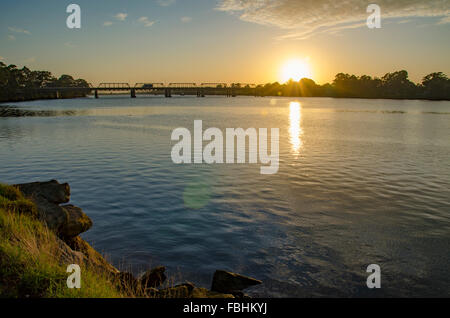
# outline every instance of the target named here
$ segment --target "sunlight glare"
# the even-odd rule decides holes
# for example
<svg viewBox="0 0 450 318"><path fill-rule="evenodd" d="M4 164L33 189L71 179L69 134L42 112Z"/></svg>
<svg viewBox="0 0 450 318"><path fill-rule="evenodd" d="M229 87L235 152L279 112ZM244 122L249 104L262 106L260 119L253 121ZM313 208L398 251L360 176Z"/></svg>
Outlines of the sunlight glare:
<svg viewBox="0 0 450 318"><path fill-rule="evenodd" d="M309 64L304 60L297 59L293 59L286 62L282 68L281 77L283 82L287 82L291 79L295 81L298 81L303 78L310 78L313 76L312 75Z"/></svg>

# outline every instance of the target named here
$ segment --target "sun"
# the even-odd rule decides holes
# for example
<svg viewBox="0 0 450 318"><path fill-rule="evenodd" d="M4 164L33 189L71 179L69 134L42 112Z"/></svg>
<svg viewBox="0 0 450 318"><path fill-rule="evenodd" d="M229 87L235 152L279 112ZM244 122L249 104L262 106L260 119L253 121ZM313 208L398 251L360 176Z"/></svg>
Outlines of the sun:
<svg viewBox="0 0 450 318"><path fill-rule="evenodd" d="M298 81L303 78L311 78L312 76L311 70L309 65L307 61L299 59L293 59L288 61L283 65L283 66L281 70L281 79L283 82L287 82L291 79L295 81Z"/></svg>

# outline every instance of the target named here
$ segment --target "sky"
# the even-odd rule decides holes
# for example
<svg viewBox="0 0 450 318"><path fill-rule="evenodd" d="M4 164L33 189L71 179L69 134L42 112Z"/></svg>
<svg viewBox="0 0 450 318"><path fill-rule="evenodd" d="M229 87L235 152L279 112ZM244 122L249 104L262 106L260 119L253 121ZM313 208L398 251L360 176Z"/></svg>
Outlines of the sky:
<svg viewBox="0 0 450 318"><path fill-rule="evenodd" d="M266 83L284 80L281 72L288 61L301 60L309 66L311 78L319 84L331 82L336 74L341 72L359 75L365 74L380 77L389 72L406 69L414 82L420 82L423 77L431 72L442 71L450 77L450 0L374 0L370 1L352 0L96 0L2 0L0 4L0 59L3 63L50 71L55 75L69 74L77 78L83 78L95 85L104 82L151 83L187 82L191 83L214 82ZM81 7L81 29L68 29L66 7L73 2ZM375 2L381 9L381 29L367 28L367 5Z"/></svg>

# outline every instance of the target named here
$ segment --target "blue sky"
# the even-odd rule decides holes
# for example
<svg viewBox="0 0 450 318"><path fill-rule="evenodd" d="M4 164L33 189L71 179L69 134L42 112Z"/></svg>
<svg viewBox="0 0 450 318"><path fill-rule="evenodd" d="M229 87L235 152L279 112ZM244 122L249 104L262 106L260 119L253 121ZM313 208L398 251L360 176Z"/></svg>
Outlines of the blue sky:
<svg viewBox="0 0 450 318"><path fill-rule="evenodd" d="M104 81L137 82L241 82L262 83L280 80L280 68L289 59L303 59L310 64L314 80L320 83L331 81L336 73L341 72L381 76L388 72L403 69L409 70L411 80L418 81L429 72L442 71L450 75L450 24L448 20L450 1L423 0L397 1L395 5L386 0L379 1L382 11L382 28L371 30L364 26L368 1L347 0L338 5L326 0L280 0L274 4L268 0L250 0L246 1L224 0L211 1L205 0L98 0L46 1L2 0L0 16L0 57L5 63L52 71L56 75L67 73L97 83ZM79 31L66 28L66 7L71 3L79 4L82 11L82 27Z"/></svg>

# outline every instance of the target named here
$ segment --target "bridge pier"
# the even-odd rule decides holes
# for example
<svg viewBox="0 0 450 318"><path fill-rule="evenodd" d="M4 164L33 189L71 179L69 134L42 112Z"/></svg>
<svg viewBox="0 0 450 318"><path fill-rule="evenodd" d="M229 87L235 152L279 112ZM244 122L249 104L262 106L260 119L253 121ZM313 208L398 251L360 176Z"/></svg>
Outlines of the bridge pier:
<svg viewBox="0 0 450 318"><path fill-rule="evenodd" d="M99 98L98 94L98 90L95 90L94 95L97 100Z"/></svg>
<svg viewBox="0 0 450 318"><path fill-rule="evenodd" d="M205 97L205 95L202 89L198 89L197 92L197 97Z"/></svg>
<svg viewBox="0 0 450 318"><path fill-rule="evenodd" d="M171 90L167 88L165 90L165 97L168 98L172 97L171 92Z"/></svg>
<svg viewBox="0 0 450 318"><path fill-rule="evenodd" d="M136 90L135 89L131 89L130 93L131 97L132 98L136 98Z"/></svg>

